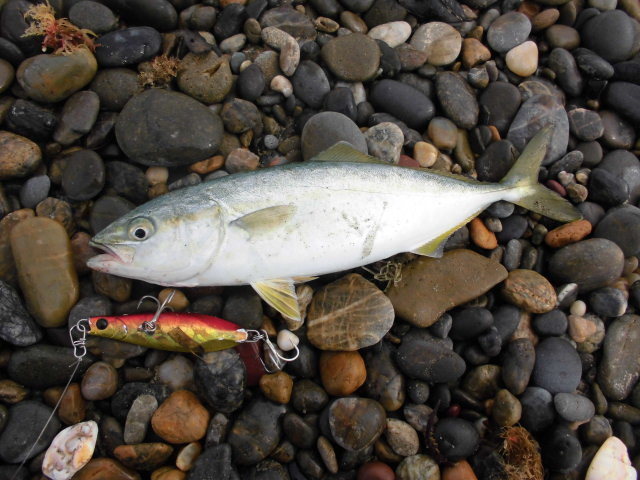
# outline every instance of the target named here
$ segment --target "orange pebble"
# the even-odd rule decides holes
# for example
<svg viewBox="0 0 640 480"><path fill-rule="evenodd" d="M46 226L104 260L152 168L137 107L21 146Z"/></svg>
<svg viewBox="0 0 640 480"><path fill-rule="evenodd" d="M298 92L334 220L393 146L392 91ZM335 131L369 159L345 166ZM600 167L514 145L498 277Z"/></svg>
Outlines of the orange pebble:
<svg viewBox="0 0 640 480"><path fill-rule="evenodd" d="M468 225L471 238L474 244L482 248L490 250L496 248L498 245L497 239L494 233L487 229L482 220L478 218L474 218Z"/></svg>
<svg viewBox="0 0 640 480"><path fill-rule="evenodd" d="M190 165L189 168L190 171L203 175L212 172L221 168L224 164L224 156L220 155L215 155Z"/></svg>
<svg viewBox="0 0 640 480"><path fill-rule="evenodd" d="M591 233L592 229L592 225L589 221L582 219L562 225L548 232L545 237L545 243L552 248L559 248L569 244L577 242L581 240Z"/></svg>
<svg viewBox="0 0 640 480"><path fill-rule="evenodd" d="M477 477L468 462L464 460L462 460L450 466L445 467L442 473L442 480L477 480Z"/></svg>

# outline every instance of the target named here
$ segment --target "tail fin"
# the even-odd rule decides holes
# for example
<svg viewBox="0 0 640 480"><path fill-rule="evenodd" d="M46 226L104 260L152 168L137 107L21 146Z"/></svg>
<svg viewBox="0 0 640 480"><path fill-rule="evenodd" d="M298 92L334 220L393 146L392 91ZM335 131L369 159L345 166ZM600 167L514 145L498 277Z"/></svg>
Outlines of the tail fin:
<svg viewBox="0 0 640 480"><path fill-rule="evenodd" d="M538 173L541 165L550 143L552 126L547 126L539 131L532 140L528 143L512 168L500 182L504 186L509 187L514 190L505 199L530 210L556 220L566 222L581 219L582 215L571 203L556 193L546 188L538 183Z"/></svg>

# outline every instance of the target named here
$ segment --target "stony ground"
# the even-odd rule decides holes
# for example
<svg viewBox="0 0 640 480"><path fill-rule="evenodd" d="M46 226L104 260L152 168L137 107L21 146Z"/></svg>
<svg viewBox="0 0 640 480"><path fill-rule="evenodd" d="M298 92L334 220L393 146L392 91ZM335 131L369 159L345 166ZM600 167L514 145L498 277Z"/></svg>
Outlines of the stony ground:
<svg viewBox="0 0 640 480"><path fill-rule="evenodd" d="M293 0L82 0L52 0L58 20L27 0L0 0L0 28L0 458L0 479L39 478L44 451L62 427L94 419L100 430L95 456L74 480L289 479L430 480L628 478L624 473L601 474L597 468L618 465L602 452L610 448L640 465L640 269L640 171L637 136L640 114L640 7L635 0ZM300 337L300 358L277 373L258 377L236 349L202 355L175 354L94 338L54 418L16 474L71 375L74 361L67 330L83 317L135 312L138 299L147 294L168 295L157 286L89 271L84 262L96 253L88 244L90 237L136 205L170 191L230 174L307 160L341 139L387 162L499 181L535 132L553 123L552 144L539 173L540 181L575 204L585 219L564 225L500 201L453 235L441 260L407 254L362 269L325 276L297 289L307 316L302 326L282 318L248 288L183 288L172 301L174 309L221 316L246 328L291 329ZM611 436L594 466L585 474L600 446Z"/></svg>

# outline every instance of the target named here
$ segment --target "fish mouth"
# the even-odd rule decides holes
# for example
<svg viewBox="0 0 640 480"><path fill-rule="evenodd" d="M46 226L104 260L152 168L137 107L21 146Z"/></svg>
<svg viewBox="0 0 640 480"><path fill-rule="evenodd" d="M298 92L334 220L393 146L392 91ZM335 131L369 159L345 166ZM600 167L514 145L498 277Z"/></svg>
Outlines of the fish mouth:
<svg viewBox="0 0 640 480"><path fill-rule="evenodd" d="M103 251L105 253L92 257L87 264L90 268L97 267L108 262L110 263L129 264L133 262L135 252L134 248L126 246L111 246L92 240L89 243L90 246Z"/></svg>

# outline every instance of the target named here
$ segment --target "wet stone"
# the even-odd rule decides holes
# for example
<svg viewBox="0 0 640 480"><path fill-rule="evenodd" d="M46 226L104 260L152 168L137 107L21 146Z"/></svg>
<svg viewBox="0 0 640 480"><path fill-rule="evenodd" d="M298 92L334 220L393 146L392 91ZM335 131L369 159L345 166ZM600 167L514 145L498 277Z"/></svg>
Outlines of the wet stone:
<svg viewBox="0 0 640 480"><path fill-rule="evenodd" d="M419 129L424 129L435 112L435 107L430 99L417 89L407 84L393 80L385 79L375 84L371 89L369 99L374 106L381 111L386 112L405 122L410 128Z"/></svg>
<svg viewBox="0 0 640 480"><path fill-rule="evenodd" d="M521 418L522 407L519 401L509 390L502 389L499 390L494 399L494 403L492 409L492 417L497 424L503 427L507 427L515 425Z"/></svg>
<svg viewBox="0 0 640 480"><path fill-rule="evenodd" d="M10 132L0 131L0 178L4 180L11 178L25 176L37 168L41 161L42 155L39 146L27 138L15 134Z"/></svg>
<svg viewBox="0 0 640 480"><path fill-rule="evenodd" d="M572 97L580 95L584 86L583 81L574 58L568 50L561 48L555 48L549 56L548 63L548 67L556 73L556 81L568 95Z"/></svg>
<svg viewBox="0 0 640 480"><path fill-rule="evenodd" d="M487 40L492 49L498 52L503 53L524 42L527 38L531 30L531 22L525 15L519 12L510 12L501 16L492 23L487 32Z"/></svg>
<svg viewBox="0 0 640 480"><path fill-rule="evenodd" d="M540 314L548 312L555 308L557 303L557 297L553 287L546 278L533 270L517 269L510 272L503 285L502 294L509 302L528 312Z"/></svg>
<svg viewBox="0 0 640 480"><path fill-rule="evenodd" d="M615 176L623 179L627 183L629 190L629 203L636 204L640 197L640 163L637 157L630 152L622 150L614 150L605 155L598 167L604 169Z"/></svg>
<svg viewBox="0 0 640 480"><path fill-rule="evenodd" d="M640 251L638 244L640 232L640 210L630 205L624 205L618 208L611 209L598 224L594 232L594 237L604 238L615 242L623 251L625 257L637 255Z"/></svg>
<svg viewBox="0 0 640 480"><path fill-rule="evenodd" d="M437 422L434 430L434 437L438 445L441 454L445 456L450 461L455 461L463 459L470 456L477 450L479 443L479 436L476 430L471 423L461 418L448 417L442 419Z"/></svg>
<svg viewBox="0 0 640 480"><path fill-rule="evenodd" d="M117 19L111 9L100 3L87 0L83 0L72 5L69 11L69 18L74 25L90 30L99 35L103 34L115 29L117 25Z"/></svg>
<svg viewBox="0 0 640 480"><path fill-rule="evenodd" d="M572 345L566 341L559 338L551 337L540 342L536 348L536 357L534 370L532 376L532 383L537 386L544 388L552 393L573 392L579 383L582 373L582 367L578 354Z"/></svg>
<svg viewBox="0 0 640 480"><path fill-rule="evenodd" d="M518 155L518 152L509 140L500 140L490 144L487 148L476 160L476 167L479 180L495 182L499 181L503 178L513 165Z"/></svg>
<svg viewBox="0 0 640 480"><path fill-rule="evenodd" d="M379 403L371 399L356 397L344 397L333 401L328 408L328 422L331 435L336 444L349 451L361 450L373 444L381 435L386 425L384 409Z"/></svg>
<svg viewBox="0 0 640 480"><path fill-rule="evenodd" d="M47 448L61 427L60 422L54 417L44 429L45 425L52 409L34 400L26 400L9 408L8 420L3 430L0 434L0 458L7 463L17 463L35 456ZM43 435L39 437L40 431L44 428ZM29 422L24 422L24 418L28 418Z"/></svg>
<svg viewBox="0 0 640 480"><path fill-rule="evenodd" d="M259 296L249 289L240 289L228 295L222 311L222 317L231 322L235 323L244 328L253 329L259 328L262 322L263 314L263 310L261 300Z"/></svg>
<svg viewBox="0 0 640 480"><path fill-rule="evenodd" d="M109 0L108 5L118 11L127 20L151 26L161 31L166 31L176 28L178 17L176 10L172 4L167 0L156 0L152 1L146 0Z"/></svg>
<svg viewBox="0 0 640 480"><path fill-rule="evenodd" d="M259 111L253 103L240 99L234 99L225 103L220 114L222 120L227 131L237 134L243 133L252 130L258 135L262 133L263 126Z"/></svg>
<svg viewBox="0 0 640 480"><path fill-rule="evenodd" d="M152 58L160 51L161 45L161 37L159 32L153 28L149 27L132 27L112 32L100 36L96 41L97 47L95 53L98 64L102 67L122 67L130 65L135 65Z"/></svg>
<svg viewBox="0 0 640 480"><path fill-rule="evenodd" d="M206 448L196 460L192 468L189 473L189 480L206 480L210 479L212 474L215 474L215 478L222 480L228 480L235 477L235 469L232 460L232 453L229 444L221 444L210 448Z"/></svg>
<svg viewBox="0 0 640 480"><path fill-rule="evenodd" d="M57 118L49 108L46 108L28 100L18 99L11 106L5 118L5 124L7 128L18 135L22 135L36 141L47 141L55 130L57 123Z"/></svg>
<svg viewBox="0 0 640 480"><path fill-rule="evenodd" d="M595 414L595 408L593 402L588 398L579 394L569 393L559 393L554 396L554 406L560 417L569 422L585 422L590 420Z"/></svg>
<svg viewBox="0 0 640 480"><path fill-rule="evenodd" d="M116 392L118 381L118 374L116 369L108 363L104 362L96 362L89 367L82 378L81 387L82 394L85 399L90 401L101 400L109 398Z"/></svg>
<svg viewBox="0 0 640 480"><path fill-rule="evenodd" d="M66 194L71 200L80 201L91 199L98 195L103 188L105 183L105 167L100 155L91 150L80 150L73 153L67 158L62 177L62 186Z"/></svg>
<svg viewBox="0 0 640 480"><path fill-rule="evenodd" d="M307 379L303 379L295 382L292 392L291 403L294 409L304 414L318 412L328 403L328 395L321 387L312 381Z"/></svg>
<svg viewBox="0 0 640 480"><path fill-rule="evenodd" d="M133 470L126 467L113 458L94 458L80 471L74 476L76 480L140 480L140 475Z"/></svg>
<svg viewBox="0 0 640 480"><path fill-rule="evenodd" d="M611 287L606 287L592 292L589 297L589 305L591 310L597 315L604 317L618 317L624 314L627 308L627 299L621 290Z"/></svg>
<svg viewBox="0 0 640 480"><path fill-rule="evenodd" d="M638 360L638 343L637 338L640 334L640 317L633 315L625 315L610 324L608 328L603 347L603 355L598 372L598 383L606 396L613 400L621 400L627 397L640 375L640 364Z"/></svg>
<svg viewBox="0 0 640 480"><path fill-rule="evenodd" d="M446 383L458 379L465 372L465 362L460 356L450 349L443 345L442 340L427 337L421 338L416 335L409 338L405 337L397 352L396 361L401 371L409 377L426 381L432 383Z"/></svg>
<svg viewBox="0 0 640 480"><path fill-rule="evenodd" d="M356 121L357 117L357 109L353 94L351 89L343 87L336 87L327 94L324 98L324 102L323 106L324 110L338 112L350 118L351 120Z"/></svg>
<svg viewBox="0 0 640 480"><path fill-rule="evenodd" d="M281 433L279 418L285 413L285 407L263 400L255 400L250 403L240 412L230 430L227 439L232 449L235 461L240 465L253 465L266 458L277 447Z"/></svg>
<svg viewBox="0 0 640 480"><path fill-rule="evenodd" d="M195 384L205 400L212 408L225 413L233 412L241 406L244 396L244 391L246 384L246 369L238 353L234 350L223 350L221 351L207 353L197 360L194 369L194 376Z"/></svg>
<svg viewBox="0 0 640 480"><path fill-rule="evenodd" d="M624 254L617 245L609 240L594 238L566 246L554 253L549 260L549 271L553 279L560 284L567 283L577 283L581 292L587 292L608 285L617 279L622 272L624 260Z"/></svg>
<svg viewBox="0 0 640 480"><path fill-rule="evenodd" d="M314 425L306 422L304 418L295 413L291 412L284 415L282 423L283 432L286 438L296 447L306 449L312 448L316 442L318 434L317 430Z"/></svg>
<svg viewBox="0 0 640 480"><path fill-rule="evenodd" d="M255 64L252 64L239 74L236 86L239 96L244 99L250 101L255 101L262 93L265 87L265 78L259 66Z"/></svg>
<svg viewBox="0 0 640 480"><path fill-rule="evenodd" d="M164 166L187 165L211 156L217 151L222 139L223 127L220 117L199 102L183 94L156 89L152 89L135 96L129 101L118 117L116 124L116 135L119 145L128 157L135 161L147 165ZM195 124L199 125L197 129L191 128Z"/></svg>
<svg viewBox="0 0 640 480"><path fill-rule="evenodd" d="M360 131L355 123L346 116L336 112L321 112L310 118L306 123L303 129L301 137L303 159L309 160L319 153L332 146L339 141L345 141L349 143L357 150L366 154L368 150L365 137Z"/></svg>
<svg viewBox="0 0 640 480"><path fill-rule="evenodd" d="M129 99L141 90L138 79L138 75L135 71L128 68L110 68L100 70L95 76L90 87L98 96L100 101L100 106L103 110L107 110L117 112L121 111Z"/></svg>
<svg viewBox="0 0 640 480"><path fill-rule="evenodd" d="M554 422L555 415L555 411L552 394L543 388L535 387L528 387L523 394L519 397L522 407L521 425L528 430L535 433L544 430Z"/></svg>
<svg viewBox="0 0 640 480"><path fill-rule="evenodd" d="M452 313L452 327L449 336L455 340L466 340L475 338L481 333L487 330L493 323L493 317L490 311L484 308L472 307L459 310Z"/></svg>
<svg viewBox="0 0 640 480"><path fill-rule="evenodd" d="M604 128L604 133L600 140L604 143L605 146L615 149L627 149L631 147L636 137L635 132L631 124L614 112L609 110L600 110L599 114L602 120Z"/></svg>
<svg viewBox="0 0 640 480"><path fill-rule="evenodd" d="M609 422L605 417L596 414L592 419L580 428L580 432L583 439L590 444L599 446L608 438L613 435L611 424Z"/></svg>
<svg viewBox="0 0 640 480"><path fill-rule="evenodd" d="M129 382L124 384L113 396L111 400L111 409L113 414L116 418L124 423L126 419L127 414L136 398L141 395L148 394L153 395L160 405L169 396L170 392L169 387L165 385L136 382Z"/></svg>
<svg viewBox="0 0 640 480"><path fill-rule="evenodd" d="M213 32L216 38L219 42L241 32L243 24L247 17L245 6L238 3L231 3L226 5L219 14L215 26L214 24Z"/></svg>

